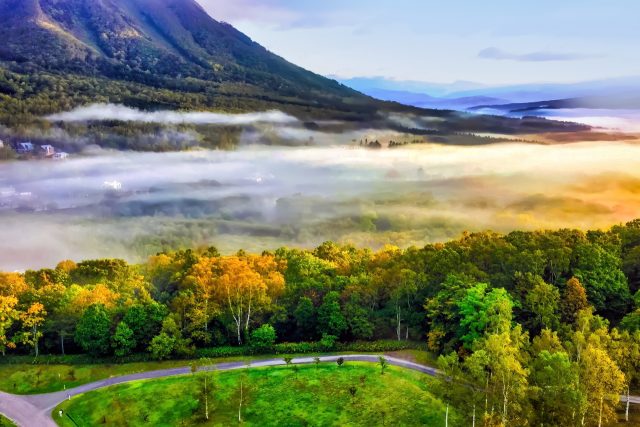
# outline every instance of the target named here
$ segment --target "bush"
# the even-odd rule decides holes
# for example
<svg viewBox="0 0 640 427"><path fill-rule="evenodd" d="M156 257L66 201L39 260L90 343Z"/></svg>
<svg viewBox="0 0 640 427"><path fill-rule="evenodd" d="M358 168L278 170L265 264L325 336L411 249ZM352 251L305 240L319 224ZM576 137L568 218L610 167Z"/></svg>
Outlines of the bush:
<svg viewBox="0 0 640 427"><path fill-rule="evenodd" d="M274 345L276 338L276 331L272 326L268 324L264 324L257 329L252 332L251 337L251 345L258 349L270 348Z"/></svg>

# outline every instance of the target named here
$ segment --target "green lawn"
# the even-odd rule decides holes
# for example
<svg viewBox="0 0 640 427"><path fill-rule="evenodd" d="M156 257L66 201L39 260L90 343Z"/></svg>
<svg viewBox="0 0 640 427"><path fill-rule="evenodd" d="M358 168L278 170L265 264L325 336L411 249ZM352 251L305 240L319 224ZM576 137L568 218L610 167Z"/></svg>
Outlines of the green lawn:
<svg viewBox="0 0 640 427"><path fill-rule="evenodd" d="M80 426L106 425L117 426L189 426L198 425L221 426L237 425L241 381L243 385L243 400L242 418L245 425L266 426L366 426L387 425L391 426L444 425L445 406L428 392L434 380L422 374L391 366L383 376L376 365L364 363L346 362L341 368L334 364L306 365L297 367L276 367L191 375L122 384L91 392L66 401L52 412L59 425L73 427L74 423L65 415L62 419L57 414L61 408ZM210 419L206 422L202 385L206 374L210 385L214 384L214 390L209 401ZM455 413L450 411L450 423L452 427L459 424Z"/></svg>
<svg viewBox="0 0 640 427"><path fill-rule="evenodd" d="M0 427L15 427L15 424L9 420L5 417L0 414Z"/></svg>
<svg viewBox="0 0 640 427"><path fill-rule="evenodd" d="M0 364L0 390L15 394L32 394L53 392L63 390L64 387L69 388L113 376L117 376L152 370L189 365L188 361L145 362L124 364L78 365L66 365L62 364L48 365L18 364Z"/></svg>

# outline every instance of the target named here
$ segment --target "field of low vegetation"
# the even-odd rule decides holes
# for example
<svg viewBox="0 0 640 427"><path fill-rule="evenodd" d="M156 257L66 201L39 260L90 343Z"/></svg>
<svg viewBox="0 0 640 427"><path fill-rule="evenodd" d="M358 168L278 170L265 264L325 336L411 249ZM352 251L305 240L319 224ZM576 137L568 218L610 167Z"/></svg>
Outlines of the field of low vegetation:
<svg viewBox="0 0 640 427"><path fill-rule="evenodd" d="M419 373L393 367L387 368L382 376L378 365L345 362L341 367L336 364L325 364L256 369L227 372L213 372L125 384L95 391L65 402L54 410L54 417L60 426L89 425L126 425L183 426L200 425L220 426L235 425L241 419L244 425L269 426L313 426L438 425L444 422L446 406L429 392L435 381ZM449 419L452 426L458 425L457 415L451 411ZM57 415L60 408L67 414L61 418Z"/></svg>

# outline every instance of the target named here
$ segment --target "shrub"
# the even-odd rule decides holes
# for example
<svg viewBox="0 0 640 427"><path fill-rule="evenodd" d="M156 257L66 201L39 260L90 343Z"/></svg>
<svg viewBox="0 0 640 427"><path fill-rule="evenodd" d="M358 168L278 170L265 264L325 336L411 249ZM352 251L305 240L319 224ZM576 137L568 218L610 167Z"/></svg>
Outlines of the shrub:
<svg viewBox="0 0 640 427"><path fill-rule="evenodd" d="M252 332L251 337L251 345L258 349L267 349L272 348L274 344L276 339L276 331L272 326L268 324L264 324L257 329Z"/></svg>

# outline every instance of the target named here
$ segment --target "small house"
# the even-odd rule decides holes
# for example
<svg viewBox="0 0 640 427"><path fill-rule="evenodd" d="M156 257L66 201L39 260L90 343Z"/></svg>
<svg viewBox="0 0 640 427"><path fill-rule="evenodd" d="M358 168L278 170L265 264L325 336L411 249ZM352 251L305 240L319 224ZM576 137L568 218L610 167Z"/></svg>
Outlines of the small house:
<svg viewBox="0 0 640 427"><path fill-rule="evenodd" d="M52 158L55 160L60 160L67 159L68 157L68 153L64 152L57 152L53 154Z"/></svg>
<svg viewBox="0 0 640 427"><path fill-rule="evenodd" d="M46 157L50 157L54 155L55 153L55 148L51 145L43 145L41 146L40 147L40 154Z"/></svg>
<svg viewBox="0 0 640 427"><path fill-rule="evenodd" d="M34 148L34 145L30 142L20 142L16 144L16 152L20 154L25 154L33 152Z"/></svg>

